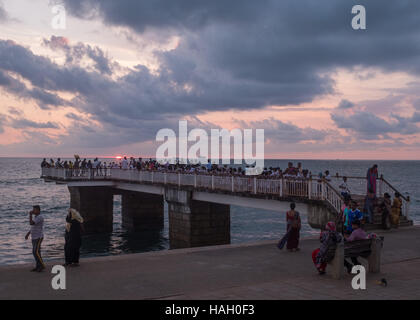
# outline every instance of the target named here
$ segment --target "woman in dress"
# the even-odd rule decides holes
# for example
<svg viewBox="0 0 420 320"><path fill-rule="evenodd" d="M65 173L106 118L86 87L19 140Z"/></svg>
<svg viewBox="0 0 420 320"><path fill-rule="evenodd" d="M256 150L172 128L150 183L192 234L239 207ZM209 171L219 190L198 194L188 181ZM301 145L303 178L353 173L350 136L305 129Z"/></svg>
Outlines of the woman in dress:
<svg viewBox="0 0 420 320"><path fill-rule="evenodd" d="M75 266L79 266L79 259L81 243L81 238L83 218L81 216L79 212L74 209L69 209L66 219L65 247L65 267L70 265Z"/></svg>
<svg viewBox="0 0 420 320"><path fill-rule="evenodd" d="M287 249L291 252L300 250L299 247L299 243L301 224L301 220L299 212L295 210L296 206L294 202L290 204L290 208L291 210L286 213L287 228L287 232L289 235L287 241Z"/></svg>

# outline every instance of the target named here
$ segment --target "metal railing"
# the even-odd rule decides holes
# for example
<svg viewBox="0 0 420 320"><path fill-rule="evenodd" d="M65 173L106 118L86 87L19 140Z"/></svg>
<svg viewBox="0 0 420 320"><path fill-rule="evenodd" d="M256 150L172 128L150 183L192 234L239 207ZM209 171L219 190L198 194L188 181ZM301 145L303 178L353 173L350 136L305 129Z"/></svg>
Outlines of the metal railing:
<svg viewBox="0 0 420 320"><path fill-rule="evenodd" d="M333 207L336 212L340 212L343 202L343 198L338 187L343 181L341 176L333 176L329 182L323 179L273 178L266 178L254 176L234 176L171 172L130 170L103 168L87 169L42 168L42 177L48 179L69 181L98 180L112 180L132 182L184 186L188 186L200 189L224 191L234 193L277 196L287 198L298 198L310 200L323 200ZM352 195L366 195L366 178L356 177L347 177L347 183ZM392 194L399 191L381 176L377 181L377 197L383 197L384 193ZM408 218L409 212L410 198L402 195L402 214Z"/></svg>
<svg viewBox="0 0 420 320"><path fill-rule="evenodd" d="M201 174L194 174L174 172L146 171L115 169L74 169L52 168L42 168L42 177L58 180L71 181L96 180L113 180L142 183L165 184L180 186L188 186L200 189L224 191L234 193L243 193L248 194L277 196L287 198L301 198L311 200L319 200L326 201L339 213L343 200L339 192L330 184L324 180L281 178L276 179L247 176L232 176Z"/></svg>

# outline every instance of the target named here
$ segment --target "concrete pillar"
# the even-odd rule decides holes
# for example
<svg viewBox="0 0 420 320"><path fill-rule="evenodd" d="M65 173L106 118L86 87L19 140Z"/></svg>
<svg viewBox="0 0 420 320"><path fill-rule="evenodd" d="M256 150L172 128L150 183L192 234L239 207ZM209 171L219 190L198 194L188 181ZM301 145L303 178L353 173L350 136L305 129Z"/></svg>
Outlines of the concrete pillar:
<svg viewBox="0 0 420 320"><path fill-rule="evenodd" d="M230 206L221 204L192 200L192 191L182 190L169 188L165 190L165 198L168 203L170 245L170 249L228 244L230 243Z"/></svg>
<svg viewBox="0 0 420 320"><path fill-rule="evenodd" d="M344 274L344 244L342 243L338 243L336 249L334 257L330 264L331 264L331 273L333 278L335 279L339 279L343 278Z"/></svg>
<svg viewBox="0 0 420 320"><path fill-rule="evenodd" d="M320 229L324 228L326 224L330 221L334 221L335 222L337 218L336 216L326 205L318 203L314 201L308 203L308 212L307 210L308 223L312 228L316 229ZM337 226L338 229L341 226Z"/></svg>
<svg viewBox="0 0 420 320"><path fill-rule="evenodd" d="M78 210L84 219L84 227L85 233L101 233L112 232L113 228L113 192L112 188L106 187L68 187L70 194L70 207Z"/></svg>
<svg viewBox="0 0 420 320"><path fill-rule="evenodd" d="M121 193L122 197L122 224L123 228L133 231L150 230L161 230L164 226L164 200L162 195L158 195L147 193L124 191Z"/></svg>
<svg viewBox="0 0 420 320"><path fill-rule="evenodd" d="M379 273L380 271L381 257L382 244L382 240L380 239L372 239L371 249L371 253L369 257L368 258L368 264L369 272L374 273Z"/></svg>

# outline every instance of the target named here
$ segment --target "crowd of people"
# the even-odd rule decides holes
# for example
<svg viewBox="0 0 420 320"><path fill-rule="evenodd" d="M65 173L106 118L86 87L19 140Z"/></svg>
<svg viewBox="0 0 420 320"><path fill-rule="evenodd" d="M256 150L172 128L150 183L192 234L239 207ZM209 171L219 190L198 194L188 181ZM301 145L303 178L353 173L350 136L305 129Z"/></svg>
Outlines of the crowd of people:
<svg viewBox="0 0 420 320"><path fill-rule="evenodd" d="M242 176L246 174L246 169L252 167L248 166L233 166L225 164L218 164L212 163L209 159L206 164L200 163L192 163L184 164L177 161L173 163L168 162L162 163L150 158L148 159L129 157L131 158L124 157L116 161L105 162L96 158L92 160L82 159L76 155L74 161L64 160L58 158L57 160L51 159L48 161L45 157L41 164L41 168L60 168L84 171L90 169L95 169L98 175L106 175L109 169L136 170L149 171L170 172L196 174L208 174L230 176ZM259 176L268 179L288 178L293 179L307 179L311 178L324 179L331 182L331 176L328 170L315 176L308 169L304 169L299 161L296 166L290 161L285 169L278 167L265 167Z"/></svg>

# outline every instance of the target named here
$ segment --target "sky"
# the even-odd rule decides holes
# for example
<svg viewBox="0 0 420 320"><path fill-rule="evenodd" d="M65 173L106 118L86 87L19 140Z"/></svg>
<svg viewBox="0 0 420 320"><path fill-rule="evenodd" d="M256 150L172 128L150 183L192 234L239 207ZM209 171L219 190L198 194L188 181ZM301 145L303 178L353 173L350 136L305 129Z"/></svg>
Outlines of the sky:
<svg viewBox="0 0 420 320"><path fill-rule="evenodd" d="M211 0L118 0L0 0L0 157L61 157L74 155L109 157L120 155L153 157L160 143L155 141L159 129L170 128L177 132L179 120L188 120L188 129L201 128L208 132L214 128L265 129L265 158L298 159L375 159L420 160L420 2L416 0L383 1L379 0L282 0ZM352 6L360 4L366 8L366 30L352 29ZM65 29L56 29L57 17L62 15L53 10L59 5L65 10Z"/></svg>

